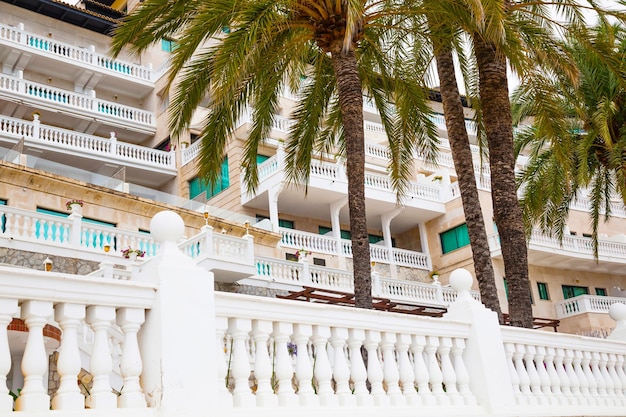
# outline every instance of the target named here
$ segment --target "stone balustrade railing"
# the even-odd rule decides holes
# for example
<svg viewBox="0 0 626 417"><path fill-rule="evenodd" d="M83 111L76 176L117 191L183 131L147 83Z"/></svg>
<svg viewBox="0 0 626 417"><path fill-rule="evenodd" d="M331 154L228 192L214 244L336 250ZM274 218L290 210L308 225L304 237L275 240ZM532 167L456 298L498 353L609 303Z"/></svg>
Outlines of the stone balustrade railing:
<svg viewBox="0 0 626 417"><path fill-rule="evenodd" d="M615 297L591 295L581 295L575 297L569 298L561 301L555 302L555 306L557 318L560 319L587 313L599 313L608 314L610 306L616 303L626 303L626 298L622 297Z"/></svg>
<svg viewBox="0 0 626 417"><path fill-rule="evenodd" d="M503 327L501 331L511 385L517 408L535 409L540 415L546 413L546 407L553 408L561 406L572 410L577 415L596 415L598 409L609 410L624 407L626 398L626 353L624 343L594 338L588 338L558 333L552 333L509 327Z"/></svg>
<svg viewBox="0 0 626 417"><path fill-rule="evenodd" d="M0 266L0 378L3 382L12 365L12 353L22 351L21 369L25 383L14 406L24 416L81 416L100 412L131 417L198 415L209 409L222 416L293 414L306 417L327 415L470 416L622 416L626 402L626 342L499 326L496 315L470 296L471 275L465 270L454 270L449 278L457 297L443 317L437 318L214 291L212 273L200 268L176 247L184 232L183 220L172 212L161 212L151 222L152 232L161 249L157 256L144 263L137 276L127 281ZM43 380L49 369L43 329L49 323L62 329L56 373L60 376L60 387L48 394ZM122 334L120 366L121 381L120 396L113 394L110 376L113 362L107 334L115 322ZM77 342L78 329L85 322L93 331L93 347L83 362ZM8 338L7 326L18 313L29 329L27 339ZM75 384L82 367L93 375L93 384L86 398ZM8 415L14 405L6 386L0 383L0 409ZM623 329L626 322L626 305L614 316Z"/></svg>
<svg viewBox="0 0 626 417"><path fill-rule="evenodd" d="M112 123L124 124L135 129L141 129L154 134L156 127L156 118L154 112L96 98L94 94L88 95L53 87L24 79L22 72L18 71L18 77L0 74L0 91L19 99L32 103L34 107L41 105L52 105L56 108L71 111L79 111L97 118L110 119Z"/></svg>
<svg viewBox="0 0 626 417"><path fill-rule="evenodd" d="M280 232L282 236L281 243L283 247L296 249L297 250L303 249L315 253L315 252L350 257L352 256L351 241L346 239L342 239L338 249L337 238L292 229L280 228ZM390 248L380 245L370 245L370 256L372 261L384 263L392 263L400 266L404 266L429 270L431 264L429 255L422 253L396 248Z"/></svg>
<svg viewBox="0 0 626 417"><path fill-rule="evenodd" d="M24 26L21 22L16 27L0 24L0 42L5 43L15 48L19 47L29 50L33 53L47 55L58 59L67 60L76 64L83 65L102 71L114 73L125 78L135 79L139 81L149 82L153 81L153 72L151 68L138 65L118 59L113 60L107 55L95 52L95 47L91 46L86 48L75 46L46 37L24 30Z"/></svg>
<svg viewBox="0 0 626 417"><path fill-rule="evenodd" d="M13 410L27 412L44 412L51 410L78 412L85 409L85 405L93 409L109 410L117 408L146 408L146 400L139 381L143 368L137 335L145 319L145 310L151 308L155 294L155 286L150 284L88 277L2 266L0 270L0 290L3 296L0 302L0 374L3 382L11 366L12 357L17 358L21 352L21 369L25 382L14 405L5 383L0 384L0 408L4 414ZM46 346L43 329L49 322L61 330L57 370L61 384L51 398L46 388L49 362L50 346ZM113 329L115 323L123 334L120 368L122 379L121 385L114 388L120 392L119 396L113 392L110 377L113 361L109 343L109 330ZM78 329L85 324L93 331L92 348L86 362L82 362L79 350ZM8 338L7 326L14 317L20 317L28 327L27 339ZM84 397L76 383L81 368L89 370L94 381L88 396Z"/></svg>
<svg viewBox="0 0 626 417"><path fill-rule="evenodd" d="M200 233L179 243L178 246L184 253L192 258L197 259L204 257L227 259L232 263L246 264L253 265L254 261L254 249L253 240L246 238L251 236L247 235L242 238L212 232L213 228L204 226Z"/></svg>
<svg viewBox="0 0 626 417"><path fill-rule="evenodd" d="M551 251L558 251L571 256L579 256L588 257L593 256L593 246L591 238L576 236L565 235L561 243L557 238L545 235L538 229L534 229L531 233L529 244L529 249L540 250L545 249ZM599 239L598 244L598 256L601 258L609 259L613 262L626 262L626 243ZM488 237L491 250L499 250L500 246L499 235L493 234Z"/></svg>

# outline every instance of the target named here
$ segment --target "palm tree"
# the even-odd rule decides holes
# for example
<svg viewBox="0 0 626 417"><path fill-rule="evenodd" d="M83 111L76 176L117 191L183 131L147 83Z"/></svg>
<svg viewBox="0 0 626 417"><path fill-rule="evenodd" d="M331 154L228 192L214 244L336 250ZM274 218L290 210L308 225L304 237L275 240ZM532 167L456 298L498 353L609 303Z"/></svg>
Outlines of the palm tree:
<svg viewBox="0 0 626 417"><path fill-rule="evenodd" d="M498 298L492 261L477 187L472 154L468 135L465 124L465 119L461 97L456 79L452 49L461 50L456 55L463 57L462 45L459 41L459 34L450 23L449 19L436 14L431 14L427 17L440 85L440 90L451 151L458 180L461 196L472 252L474 267L483 304L498 314L499 322L502 322L502 314ZM457 15L461 15L465 10L460 10Z"/></svg>
<svg viewBox="0 0 626 417"><path fill-rule="evenodd" d="M407 185L411 166L406 164L415 149L433 161L436 154L435 127L428 118L427 93L421 86L420 75L408 70L409 66L395 55L402 50L384 47L384 40L401 37L386 23L391 12L381 3L308 0L267 0L244 2L225 0L206 2L194 0L147 0L116 29L111 50L117 55L125 45L130 45L132 51L139 53L164 37L177 39L178 48L173 52L169 82L176 85L170 113L171 136L176 137L185 131L196 107L208 97L212 105L200 136L199 174L209 182L216 180L227 140L232 136L237 121L247 109L252 108L252 127L245 143L243 166L248 191L257 187L256 155L258 147L269 134L281 93L286 86L300 93L301 98L293 113L296 123L287 140L287 173L290 180L306 184L312 155L334 149L345 157L347 167L350 223L353 256L355 299L357 307L371 308L371 268L364 193L364 160L363 93L370 95L377 107L388 135L392 158L389 168L396 189L401 194ZM399 6L392 13L402 13ZM395 111L389 106L393 100Z"/></svg>
<svg viewBox="0 0 626 417"><path fill-rule="evenodd" d="M517 124L532 116L533 124L516 137L517 152L523 149L530 151L528 164L520 179L523 192L522 203L527 229L539 225L544 233L557 236L562 239L570 205L586 189L591 200L590 212L594 253L597 258L599 221L610 217L612 201L615 196L620 196L622 204L626 204L626 81L624 75L626 67L622 57L626 50L626 33L621 26L603 23L575 38L571 37L564 42L562 48L573 57L581 76L575 80L558 73L546 73L538 68L515 93L513 102L514 120Z"/></svg>

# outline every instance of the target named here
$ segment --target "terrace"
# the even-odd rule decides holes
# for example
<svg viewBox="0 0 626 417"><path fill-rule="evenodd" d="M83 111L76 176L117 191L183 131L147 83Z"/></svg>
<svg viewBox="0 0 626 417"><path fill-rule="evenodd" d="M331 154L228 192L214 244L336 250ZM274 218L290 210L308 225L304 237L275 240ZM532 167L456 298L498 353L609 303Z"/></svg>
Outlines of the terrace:
<svg viewBox="0 0 626 417"><path fill-rule="evenodd" d="M450 279L457 296L443 317L426 317L383 311L360 310L350 307L213 292L213 274L200 267L177 247L184 230L182 219L172 212L160 212L151 221L152 236L160 249L128 280L76 275L0 266L0 324L0 376L6 376L12 364L11 352L22 348L21 367L24 384L15 403L4 387L0 407L8 415L14 407L22 415L104 415L163 416L207 414L208 410L223 416L266 415L339 416L354 413L365 416L525 416L622 416L626 400L626 342L499 326L495 316L470 295L471 278L466 271L456 270ZM60 382L58 389L48 390L46 379L49 370L43 328L48 323L62 330L56 372ZM5 326L19 316L28 328L28 338L19 345ZM626 332L626 307L612 309L612 315L618 322L616 337ZM88 393L82 394L75 382L82 371L92 376Z"/></svg>

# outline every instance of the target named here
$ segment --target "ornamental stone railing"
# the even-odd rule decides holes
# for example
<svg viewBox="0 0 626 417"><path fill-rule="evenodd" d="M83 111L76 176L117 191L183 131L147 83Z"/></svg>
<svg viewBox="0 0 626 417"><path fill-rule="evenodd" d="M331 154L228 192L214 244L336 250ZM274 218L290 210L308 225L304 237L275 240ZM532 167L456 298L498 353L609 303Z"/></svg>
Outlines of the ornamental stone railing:
<svg viewBox="0 0 626 417"><path fill-rule="evenodd" d="M616 297L592 295L581 295L575 297L569 298L561 301L555 302L555 306L557 318L560 319L588 313L597 313L608 314L611 305L618 303L626 303L626 298L622 297Z"/></svg>
<svg viewBox="0 0 626 417"><path fill-rule="evenodd" d="M86 158L105 159L123 164L131 163L135 166L140 166L145 169L166 170L176 175L176 162L174 153L118 141L114 133L108 138L104 138L46 125L40 122L39 115L35 113L33 122L0 115L0 134L17 140L24 139L26 144L48 147L52 151L77 153Z"/></svg>
<svg viewBox="0 0 626 417"><path fill-rule="evenodd" d="M0 74L0 92L6 94L30 104L34 107L47 106L51 105L60 110L79 111L101 120L109 119L111 124L119 124L124 125L131 129L138 129L151 133L156 132L156 118L153 112L97 98L94 91L88 95L58 88L24 79L22 71L18 71L17 77L4 74Z"/></svg>
<svg viewBox="0 0 626 417"><path fill-rule="evenodd" d="M158 255L146 261L138 273L126 281L0 266L0 380L5 381L14 357L22 355L19 367L25 378L15 404L5 384L0 384L0 410L9 416L14 406L21 416L82 416L104 414L140 417L198 415L210 410L221 416L290 414L308 417L327 415L446 416L500 416L504 415L529 416L622 416L626 401L626 341L619 340L620 332L609 340L498 325L497 316L471 296L472 277L466 270L454 270L449 278L456 296L443 317L437 318L214 291L213 273L201 268L177 247L186 227L180 217L172 212L160 212L151 221L151 232L160 249ZM114 357L109 344L109 330L119 335L121 386L113 386L110 376ZM44 380L50 371L48 353L58 349L59 388L48 394ZM80 328L86 325L93 331L93 348L81 357L78 340ZM8 323L19 314L29 331L26 338L9 337ZM59 346L45 345L44 326L49 323L62 330ZM93 385L85 397L75 384L82 367L93 376ZM612 314L620 329L626 328L626 305Z"/></svg>
<svg viewBox="0 0 626 417"><path fill-rule="evenodd" d="M117 59L113 60L107 55L96 52L93 45L86 47L79 47L47 37L26 31L23 23L19 23L16 27L0 24L0 41L14 48L20 47L33 53L50 56L56 59L66 60L75 64L84 66L101 71L113 73L119 76L146 82L154 81L153 76L153 71L150 67L146 67Z"/></svg>

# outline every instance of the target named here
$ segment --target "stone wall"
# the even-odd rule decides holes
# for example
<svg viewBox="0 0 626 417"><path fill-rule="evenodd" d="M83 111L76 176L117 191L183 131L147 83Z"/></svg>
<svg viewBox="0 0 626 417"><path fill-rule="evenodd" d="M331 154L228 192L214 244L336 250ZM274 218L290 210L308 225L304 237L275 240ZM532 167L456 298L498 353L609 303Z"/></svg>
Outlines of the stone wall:
<svg viewBox="0 0 626 417"><path fill-rule="evenodd" d="M86 275L100 268L98 262L91 261L75 258L70 258L55 256L48 256L44 254L12 249L4 247L0 247L0 263L29 268L37 270L43 270L44 259L49 258L53 263L53 271L61 272L80 275Z"/></svg>

